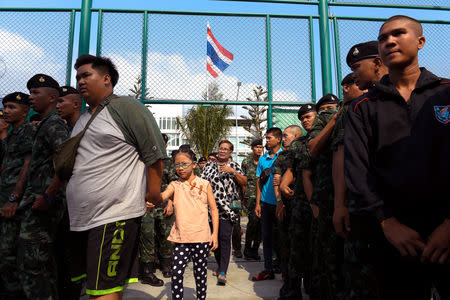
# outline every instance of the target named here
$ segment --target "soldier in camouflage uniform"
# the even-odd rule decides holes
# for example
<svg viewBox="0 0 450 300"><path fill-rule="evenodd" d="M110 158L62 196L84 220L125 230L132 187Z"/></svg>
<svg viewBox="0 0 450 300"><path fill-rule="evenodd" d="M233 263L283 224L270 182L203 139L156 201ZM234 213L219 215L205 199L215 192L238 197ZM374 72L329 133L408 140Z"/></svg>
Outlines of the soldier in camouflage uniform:
<svg viewBox="0 0 450 300"><path fill-rule="evenodd" d="M5 156L3 162L3 168L0 175L0 203L2 218L0 222L1 241L0 246L0 255L2 258L0 262L0 280L2 288L0 295L0 299L25 299L19 277L17 262L17 243L20 227L20 220L16 215L16 211L18 203L24 192L26 183L26 177L31 157L32 144L36 129L35 125L25 120L29 110L29 102L28 95L19 92L15 92L4 97L2 101L5 108L5 121L12 126L12 130L8 135L5 141Z"/></svg>
<svg viewBox="0 0 450 300"><path fill-rule="evenodd" d="M291 221L289 227L290 240L289 249L290 254L288 265L289 289L285 295L285 299L301 299L302 295L300 288L302 279L307 293L309 292L311 267L310 232L312 216L311 208L306 196L303 186L303 169L308 166L310 161L309 152L306 144L307 136L302 136L291 143L290 147L291 157L288 161L287 171L285 171L280 184L280 190L285 197L292 197L291 204ZM314 104L305 104L298 110L298 117L301 122L304 129L308 132L312 126L316 113ZM294 191L289 187L294 183Z"/></svg>
<svg viewBox="0 0 450 300"><path fill-rule="evenodd" d="M4 119L3 110L0 110L0 140L4 140L6 139L9 127L9 125Z"/></svg>
<svg viewBox="0 0 450 300"><path fill-rule="evenodd" d="M288 266L290 254L289 248L291 239L289 228L291 220L292 206L291 199L282 195L279 189L279 185L281 180L281 176L287 171L287 167L291 165L291 157L290 146L292 141L302 136L302 131L299 125L291 125L284 129L282 141L283 151L279 154L277 159L274 163L273 171L274 177L273 186L274 184L274 190L277 201L276 215L278 220L278 224L274 229L274 246L277 250L274 252L279 253L280 257L279 257L281 272L284 283L280 291L280 299L289 299L285 297L289 292L289 285Z"/></svg>
<svg viewBox="0 0 450 300"><path fill-rule="evenodd" d="M341 272L341 268L343 257L343 240L337 236L333 226L332 219L334 208L334 192L332 178L332 154L329 137L334 127L338 114L336 114L339 100L336 96L329 94L321 98L318 102L316 107L319 113L314 122L309 135L308 147L312 157L317 159L317 163L313 171L315 184L312 199L316 201L319 209L318 220L318 230L313 251L319 264L316 274L317 281L313 277L313 282L317 282L320 290L320 299L335 299L342 290L343 286Z"/></svg>
<svg viewBox="0 0 450 300"><path fill-rule="evenodd" d="M30 92L30 102L33 109L40 114L41 120L34 138L28 176L27 186L23 197L18 206L18 214L21 219L21 223L18 244L18 261L21 283L27 298L40 299L57 299L57 289L56 266L54 244L57 226L61 219L65 208L64 194L61 190L62 184L55 175L53 163L53 158L56 150L68 137L68 128L64 121L59 117L55 109L57 99L59 95L59 85L54 79L47 75L37 74L28 81L27 86Z"/></svg>
<svg viewBox="0 0 450 300"><path fill-rule="evenodd" d="M141 282L154 286L161 286L165 283L154 275L157 262L159 261L160 268L165 278L169 278L171 274L172 243L167 240L174 220L173 209L171 200L163 207L157 207L152 210L146 212L141 221L140 248L140 276ZM177 179L175 175L172 161L169 157L164 160L164 166L162 180L161 191L165 190L170 182ZM167 148L168 137L165 133L163 138Z"/></svg>
<svg viewBox="0 0 450 300"><path fill-rule="evenodd" d="M260 256L258 255L258 251L261 241L261 226L260 219L256 216L254 211L256 203L256 183L257 179L256 174L257 163L263 151L262 139L256 139L251 142L252 155L244 159L241 165L243 171L247 179L247 185L245 191L244 199L243 203L248 217L248 221L246 229L244 253L245 260L260 260Z"/></svg>

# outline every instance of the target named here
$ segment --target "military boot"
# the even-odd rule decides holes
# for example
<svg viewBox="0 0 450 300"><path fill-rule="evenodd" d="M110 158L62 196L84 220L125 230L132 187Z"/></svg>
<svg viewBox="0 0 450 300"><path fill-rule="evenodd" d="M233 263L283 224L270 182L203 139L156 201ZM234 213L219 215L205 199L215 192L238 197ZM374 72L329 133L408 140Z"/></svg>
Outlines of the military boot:
<svg viewBox="0 0 450 300"><path fill-rule="evenodd" d="M171 272L172 259L170 258L164 258L160 259L160 269L162 273L164 278L170 278L172 273Z"/></svg>
<svg viewBox="0 0 450 300"><path fill-rule="evenodd" d="M139 278L143 284L148 284L152 286L163 286L164 282L160 279L156 277L155 272L154 264L152 263L140 263Z"/></svg>

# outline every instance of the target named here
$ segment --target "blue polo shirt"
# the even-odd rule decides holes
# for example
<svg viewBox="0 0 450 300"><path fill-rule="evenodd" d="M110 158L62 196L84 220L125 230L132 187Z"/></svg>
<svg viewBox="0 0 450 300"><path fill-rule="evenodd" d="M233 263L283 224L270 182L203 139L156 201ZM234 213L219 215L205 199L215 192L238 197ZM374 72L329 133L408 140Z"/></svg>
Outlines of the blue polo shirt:
<svg viewBox="0 0 450 300"><path fill-rule="evenodd" d="M276 205L277 203L274 191L273 182L273 172L271 172L268 180L262 188L261 195L261 202L267 203L269 204ZM269 152L260 157L258 162L256 176L258 177L261 175L262 171L268 168L271 168L273 164L277 158L282 149L280 148L273 157L270 157Z"/></svg>

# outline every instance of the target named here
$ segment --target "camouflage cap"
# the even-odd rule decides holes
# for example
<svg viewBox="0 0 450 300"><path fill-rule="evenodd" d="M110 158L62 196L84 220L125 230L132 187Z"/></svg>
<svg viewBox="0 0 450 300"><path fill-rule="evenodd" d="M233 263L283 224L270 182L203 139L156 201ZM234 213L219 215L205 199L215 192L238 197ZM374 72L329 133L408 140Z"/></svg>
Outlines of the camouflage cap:
<svg viewBox="0 0 450 300"><path fill-rule="evenodd" d="M59 88L59 91L60 97L63 97L70 94L79 94L78 90L70 86L63 86Z"/></svg>
<svg viewBox="0 0 450 300"><path fill-rule="evenodd" d="M27 89L29 90L33 88L37 88L44 87L53 88L59 90L59 85L57 81L50 76L49 75L41 74L37 74L28 80L27 85Z"/></svg>
<svg viewBox="0 0 450 300"><path fill-rule="evenodd" d="M22 104L29 106L30 105L29 100L29 95L26 94L21 92L14 92L7 95L2 99L2 103L4 104L8 102L12 102Z"/></svg>
<svg viewBox="0 0 450 300"><path fill-rule="evenodd" d="M316 110L316 106L312 103L309 103L302 105L298 111L298 119L301 120L301 117L305 114L311 112L315 112Z"/></svg>
<svg viewBox="0 0 450 300"><path fill-rule="evenodd" d="M351 47L347 55L346 60L348 66L350 67L355 63L359 61L364 59L373 58L379 56L378 45L378 41L371 41L363 43L357 44Z"/></svg>
<svg viewBox="0 0 450 300"><path fill-rule="evenodd" d="M339 102L339 98L333 94L328 94L319 99L321 100L319 100L316 104L316 108L318 112L320 108L320 107L327 104L338 104Z"/></svg>

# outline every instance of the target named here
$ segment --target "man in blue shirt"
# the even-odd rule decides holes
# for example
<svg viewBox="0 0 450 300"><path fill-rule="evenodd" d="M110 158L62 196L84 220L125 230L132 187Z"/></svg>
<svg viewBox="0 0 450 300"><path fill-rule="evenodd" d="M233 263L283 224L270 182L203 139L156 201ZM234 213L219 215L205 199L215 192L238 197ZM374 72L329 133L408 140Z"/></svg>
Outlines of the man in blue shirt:
<svg viewBox="0 0 450 300"><path fill-rule="evenodd" d="M264 261L264 270L257 275L253 276L252 280L257 281L271 279L275 279L272 263L272 235L273 227L276 221L276 214L275 216L277 200L275 196L273 185L273 176L272 167L279 154L281 151L282 130L274 127L267 130L266 135L266 148L270 151L261 157L260 158L257 167L256 201L255 214L261 219ZM271 174L265 182L264 181L265 173Z"/></svg>

